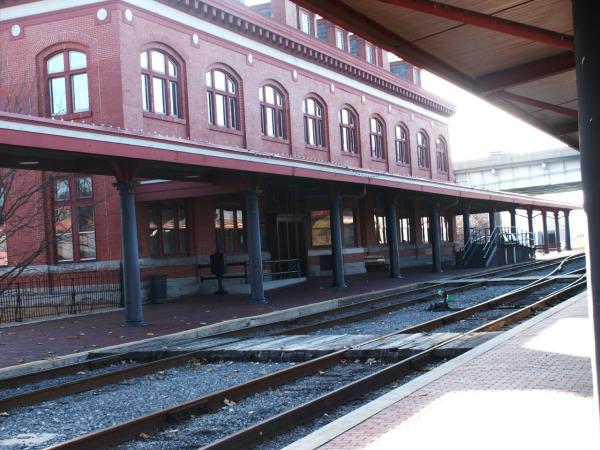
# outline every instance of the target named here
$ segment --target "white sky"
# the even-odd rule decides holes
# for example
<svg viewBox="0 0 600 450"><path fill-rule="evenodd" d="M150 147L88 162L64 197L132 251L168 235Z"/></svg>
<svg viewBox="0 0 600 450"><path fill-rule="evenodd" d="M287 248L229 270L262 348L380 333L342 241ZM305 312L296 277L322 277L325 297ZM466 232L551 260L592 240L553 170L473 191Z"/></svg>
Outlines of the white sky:
<svg viewBox="0 0 600 450"><path fill-rule="evenodd" d="M450 120L450 142L452 159L456 161L460 160L481 158L486 156L491 152L499 151L520 153L537 151L565 146L565 144L471 94L452 84L424 70L422 76L422 84L423 88L452 102L456 107L456 113Z"/></svg>

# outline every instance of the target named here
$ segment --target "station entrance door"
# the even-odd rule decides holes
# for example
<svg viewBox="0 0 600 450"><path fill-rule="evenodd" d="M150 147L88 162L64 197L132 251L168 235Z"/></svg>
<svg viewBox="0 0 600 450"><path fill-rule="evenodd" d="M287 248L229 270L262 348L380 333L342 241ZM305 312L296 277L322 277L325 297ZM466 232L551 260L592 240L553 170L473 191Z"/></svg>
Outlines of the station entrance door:
<svg viewBox="0 0 600 450"><path fill-rule="evenodd" d="M273 267L273 272L282 272L281 278L288 278L306 275L306 263L307 255L304 224L304 215L298 214L277 214L275 217L275 237L273 244L273 260L282 261L276 265L279 267Z"/></svg>

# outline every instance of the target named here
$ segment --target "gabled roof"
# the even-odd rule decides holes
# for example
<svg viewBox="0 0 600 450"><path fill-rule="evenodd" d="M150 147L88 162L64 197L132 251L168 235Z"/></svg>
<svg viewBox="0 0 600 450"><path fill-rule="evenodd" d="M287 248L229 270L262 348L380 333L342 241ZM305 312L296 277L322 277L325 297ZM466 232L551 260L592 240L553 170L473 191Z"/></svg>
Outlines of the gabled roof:
<svg viewBox="0 0 600 450"><path fill-rule="evenodd" d="M571 0L446 0L442 2L425 0L295 0L301 5L411 62L444 78L483 98L564 142L571 147L578 148L577 102Z"/></svg>

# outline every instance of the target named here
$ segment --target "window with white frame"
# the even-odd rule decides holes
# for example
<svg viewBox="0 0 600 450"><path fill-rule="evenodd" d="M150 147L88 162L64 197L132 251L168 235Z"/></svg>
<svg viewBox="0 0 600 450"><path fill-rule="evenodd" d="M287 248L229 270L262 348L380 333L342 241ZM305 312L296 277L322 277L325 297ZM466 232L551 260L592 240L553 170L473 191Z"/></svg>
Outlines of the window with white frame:
<svg viewBox="0 0 600 450"><path fill-rule="evenodd" d="M261 132L263 136L282 139L287 139L286 129L285 106L284 94L278 88L272 85L264 85L259 90L260 111L261 117Z"/></svg>
<svg viewBox="0 0 600 450"><path fill-rule="evenodd" d="M209 123L215 126L237 130L239 127L239 113L238 88L236 80L225 71L218 69L214 69L206 72L207 98Z"/></svg>
<svg viewBox="0 0 600 450"><path fill-rule="evenodd" d="M140 55L141 80L142 92L142 104L144 111L166 116L177 117L181 117L180 104L180 73L179 66L175 59L162 50L156 49L149 49L144 51Z"/></svg>

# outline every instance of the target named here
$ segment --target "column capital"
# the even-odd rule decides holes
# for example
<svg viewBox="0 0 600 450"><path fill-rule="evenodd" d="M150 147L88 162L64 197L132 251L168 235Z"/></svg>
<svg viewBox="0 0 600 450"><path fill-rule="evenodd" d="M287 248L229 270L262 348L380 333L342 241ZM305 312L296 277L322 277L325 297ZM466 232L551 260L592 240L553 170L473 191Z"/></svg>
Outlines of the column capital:
<svg viewBox="0 0 600 450"><path fill-rule="evenodd" d="M138 183L139 182L131 180L129 181L116 181L114 184L115 188L116 187L120 194L134 194L136 190Z"/></svg>

